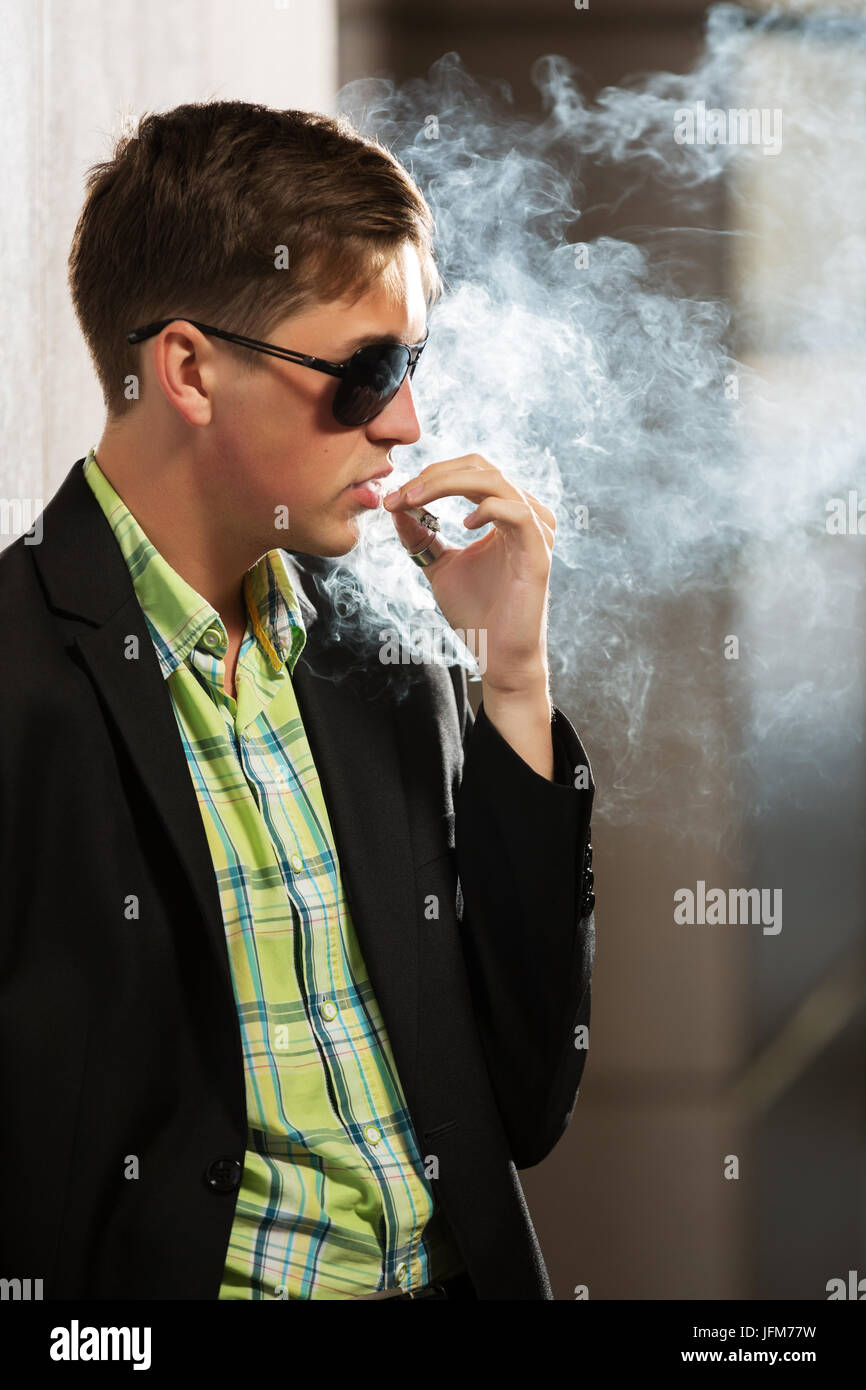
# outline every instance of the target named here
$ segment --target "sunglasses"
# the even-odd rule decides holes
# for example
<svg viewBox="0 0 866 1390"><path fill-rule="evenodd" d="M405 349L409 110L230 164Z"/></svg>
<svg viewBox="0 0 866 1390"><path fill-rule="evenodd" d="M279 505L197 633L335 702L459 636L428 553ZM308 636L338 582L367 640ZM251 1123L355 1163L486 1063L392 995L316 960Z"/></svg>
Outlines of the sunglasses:
<svg viewBox="0 0 866 1390"><path fill-rule="evenodd" d="M126 342L135 344L157 334L170 323L177 321L189 322L206 334L305 366L341 379L332 406L334 417L342 426L355 427L366 424L380 414L400 390L407 375L411 378L429 336L429 330L421 344L411 346L388 342L361 347L343 365L229 332L192 320L179 320L167 318L126 333Z"/></svg>

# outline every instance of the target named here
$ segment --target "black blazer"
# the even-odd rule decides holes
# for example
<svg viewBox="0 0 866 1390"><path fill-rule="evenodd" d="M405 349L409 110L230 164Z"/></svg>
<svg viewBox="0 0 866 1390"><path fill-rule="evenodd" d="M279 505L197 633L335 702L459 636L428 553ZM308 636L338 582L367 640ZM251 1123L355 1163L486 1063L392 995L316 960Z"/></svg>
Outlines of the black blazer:
<svg viewBox="0 0 866 1390"><path fill-rule="evenodd" d="M43 511L41 544L16 540L0 556L0 842L0 1275L43 1280L44 1298L217 1299L247 1143L243 1059L219 898L208 845L165 682L121 551L83 475L81 459ZM289 554L317 615L292 678L327 804L354 922L389 1035L422 1155L439 1159L434 1186L480 1299L551 1299L550 1284L516 1171L544 1160L569 1124L586 1057L574 1030L589 1019L594 940L590 818L594 787L574 787L574 768L590 764L575 731L560 710L553 717L557 783L541 778L506 742L480 708L473 724L463 669L425 664L397 700L367 684L347 647L333 641L324 578L335 561ZM128 660L130 634L139 637L139 659Z"/></svg>

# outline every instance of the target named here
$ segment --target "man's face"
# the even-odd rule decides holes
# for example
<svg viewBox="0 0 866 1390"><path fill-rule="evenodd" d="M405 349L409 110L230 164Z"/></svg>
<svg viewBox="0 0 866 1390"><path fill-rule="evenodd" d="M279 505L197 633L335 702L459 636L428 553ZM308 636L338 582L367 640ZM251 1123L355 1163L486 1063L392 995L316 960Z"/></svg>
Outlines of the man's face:
<svg viewBox="0 0 866 1390"><path fill-rule="evenodd" d="M261 371L239 374L226 354L218 369L219 384L209 431L212 465L218 472L224 498L233 495L238 525L251 530L250 543L262 554L274 547L325 556L345 555L358 542L360 518L368 511L351 484L393 470L387 454L394 445L417 442L421 433L408 376L394 399L367 425L346 428L338 423L331 412L338 379L303 366L260 354ZM426 306L417 252L408 242L391 263L387 278L352 304L342 301L319 304L285 319L266 338L277 345L339 363L346 361L363 341L394 340L410 345L422 341L426 331ZM288 530L277 528L273 521L278 508L288 508ZM384 476L377 484L380 495L392 489Z"/></svg>

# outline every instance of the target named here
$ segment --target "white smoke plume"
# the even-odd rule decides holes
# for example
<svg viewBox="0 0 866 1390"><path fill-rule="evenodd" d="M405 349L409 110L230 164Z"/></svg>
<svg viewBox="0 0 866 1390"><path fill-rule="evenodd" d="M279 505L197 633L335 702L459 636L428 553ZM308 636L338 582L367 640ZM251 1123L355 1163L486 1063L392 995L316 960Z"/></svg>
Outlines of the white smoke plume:
<svg viewBox="0 0 866 1390"><path fill-rule="evenodd" d="M779 792L765 781L773 764L793 801L807 806L826 764L825 742L863 754L863 535L828 532L832 498L866 504L864 350L866 343L866 22L860 17L770 10L758 17L722 4L709 12L703 55L690 73L644 74L589 101L565 59L546 55L533 64L543 112L534 119L516 114L505 85L475 81L454 52L444 55L423 78L400 85L380 78L350 83L340 94L339 108L394 150L417 178L437 217L437 254L448 292L431 314L431 337L413 386L424 434L419 444L395 453L399 482L435 460L478 451L556 511L558 522L551 586L550 647L554 694L584 736L599 782L595 814L620 825L649 817L690 834L721 801L759 815ZM361 541L336 572L346 611L365 612L369 639L390 628L417 634L420 618L445 627L422 573L406 560L387 514L367 517ZM663 226L579 241L592 166L614 172L621 196L645 183L668 213ZM740 142L708 139L707 111L764 113ZM464 499L431 502L448 541L468 545ZM707 249L727 276L720 290L695 292L695 269ZM676 139L692 120L692 141Z"/></svg>

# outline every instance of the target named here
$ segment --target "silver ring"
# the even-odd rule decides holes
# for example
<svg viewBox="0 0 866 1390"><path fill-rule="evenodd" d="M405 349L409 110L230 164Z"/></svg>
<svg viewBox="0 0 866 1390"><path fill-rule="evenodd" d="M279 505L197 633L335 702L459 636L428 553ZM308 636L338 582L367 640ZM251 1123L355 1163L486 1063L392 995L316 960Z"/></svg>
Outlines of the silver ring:
<svg viewBox="0 0 866 1390"><path fill-rule="evenodd" d="M439 553L434 552L431 546L427 546L418 552L413 553L409 553L409 558L417 565L423 568L428 566L438 559L444 551L440 549Z"/></svg>

